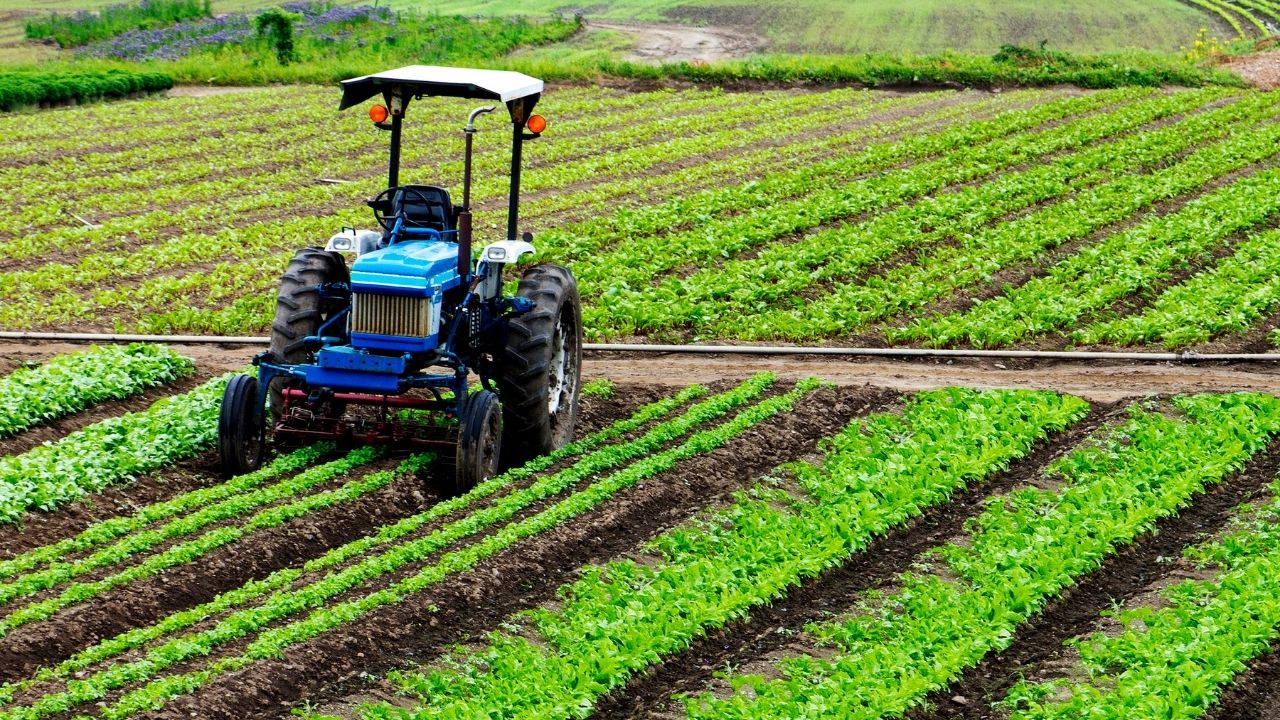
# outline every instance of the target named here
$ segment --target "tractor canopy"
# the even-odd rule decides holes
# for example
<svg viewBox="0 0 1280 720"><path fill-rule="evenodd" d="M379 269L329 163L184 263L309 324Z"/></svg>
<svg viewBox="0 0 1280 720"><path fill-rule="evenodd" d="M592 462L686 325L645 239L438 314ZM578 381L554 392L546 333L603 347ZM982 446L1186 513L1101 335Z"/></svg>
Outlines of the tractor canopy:
<svg viewBox="0 0 1280 720"><path fill-rule="evenodd" d="M528 122L545 86L541 80L516 72L481 69L418 65L412 65L342 81L342 95L339 111L355 106L380 94L386 102L386 107L376 107L370 117L377 127L390 131L388 175L387 186L389 190L400 186L399 176L403 121L411 99L432 96L453 97L500 101L507 107L512 127L511 161L507 240L517 240L520 175L523 142L537 138L547 125L541 117L536 125ZM464 181L464 201L462 206L466 219L458 229L457 237L460 248L459 275L469 274L465 266L470 258L470 157L474 118L493 107L474 110L465 129L467 139Z"/></svg>
<svg viewBox="0 0 1280 720"><path fill-rule="evenodd" d="M479 69L418 65L411 65L396 69L342 81L343 94L339 110L343 110L361 103L379 94L390 94L396 88L405 96L418 97L433 96L496 100L504 103L513 114L513 121L522 124L526 118L515 116L516 101L531 97L533 102L523 103L523 112L527 113L543 90L543 81L517 72Z"/></svg>

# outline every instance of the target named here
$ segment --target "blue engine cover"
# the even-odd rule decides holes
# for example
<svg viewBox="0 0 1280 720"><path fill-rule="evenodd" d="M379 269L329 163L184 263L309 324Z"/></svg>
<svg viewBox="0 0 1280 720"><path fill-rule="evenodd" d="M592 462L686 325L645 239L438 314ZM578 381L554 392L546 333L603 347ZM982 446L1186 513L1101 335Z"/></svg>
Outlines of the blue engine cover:
<svg viewBox="0 0 1280 720"><path fill-rule="evenodd" d="M352 290L357 294L406 296L426 299L430 302L431 332L424 338L364 331L353 326L351 336L352 347L373 350L416 353L429 351L439 346L438 329L441 311L442 293L461 284L462 279L457 272L457 243L433 239L402 241L360 256L352 265L351 278Z"/></svg>
<svg viewBox="0 0 1280 720"><path fill-rule="evenodd" d="M352 289L357 292L396 294L428 297L459 285L462 280L457 271L457 259L458 247L456 243L440 240L401 241L361 256L352 264L351 275Z"/></svg>

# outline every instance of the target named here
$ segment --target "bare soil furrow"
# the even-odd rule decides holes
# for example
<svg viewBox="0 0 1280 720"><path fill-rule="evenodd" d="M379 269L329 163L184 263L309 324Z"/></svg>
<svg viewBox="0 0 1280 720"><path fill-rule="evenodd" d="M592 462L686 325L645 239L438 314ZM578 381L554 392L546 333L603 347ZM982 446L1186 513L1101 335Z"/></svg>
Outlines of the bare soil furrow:
<svg viewBox="0 0 1280 720"><path fill-rule="evenodd" d="M448 584L423 594L410 603L384 609L348 626L287 651L281 660L260 664L222 679L162 711L157 717L187 718L193 711L206 718L272 718L297 701L324 702L341 692L358 692L363 683L358 674L380 672L410 659L431 659L448 645L495 626L513 611L549 600L558 586L569 580L583 563L601 561L631 548L746 485L759 474L811 450L818 439L842 427L852 417L889 403L895 395L873 389L821 390L800 403L795 411L764 422L716 451L681 463L678 467L620 493L601 509L497 556Z"/></svg>
<svg viewBox="0 0 1280 720"><path fill-rule="evenodd" d="M1001 720L1003 712L991 707L1016 681L1036 673L1041 666L1058 658L1064 652L1063 641L1093 629L1101 612L1128 600L1173 571L1174 565L1161 559L1178 557L1187 548L1205 541L1224 525L1238 506L1257 498L1280 471L1280 439L1249 461L1244 470L1209 489L1175 517L1164 519L1155 529L1110 558L1101 569L1085 577L1019 630L1011 646L986 658L943 691L930 694L923 709L908 716L913 720Z"/></svg>
<svg viewBox="0 0 1280 720"><path fill-rule="evenodd" d="M0 640L0 680L18 679L40 666L54 664L102 638L111 637L129 629L155 621L175 611L206 602L221 592L319 555L323 551L367 534L371 529L411 514L437 498L429 497L420 480L403 477L381 491L252 534L189 563L104 594L87 603L68 608L45 621L19 627ZM394 466L394 459L369 467L369 471Z"/></svg>

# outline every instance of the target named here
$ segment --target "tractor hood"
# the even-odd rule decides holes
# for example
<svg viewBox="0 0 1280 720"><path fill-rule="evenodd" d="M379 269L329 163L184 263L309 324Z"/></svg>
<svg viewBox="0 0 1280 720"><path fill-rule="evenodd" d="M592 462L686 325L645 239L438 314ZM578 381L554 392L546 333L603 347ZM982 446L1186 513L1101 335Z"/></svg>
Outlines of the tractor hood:
<svg viewBox="0 0 1280 720"><path fill-rule="evenodd" d="M458 247L457 243L435 240L421 240L396 243L388 247L361 255L352 265L351 282L353 291L418 296L430 296L457 286L461 282L457 273Z"/></svg>

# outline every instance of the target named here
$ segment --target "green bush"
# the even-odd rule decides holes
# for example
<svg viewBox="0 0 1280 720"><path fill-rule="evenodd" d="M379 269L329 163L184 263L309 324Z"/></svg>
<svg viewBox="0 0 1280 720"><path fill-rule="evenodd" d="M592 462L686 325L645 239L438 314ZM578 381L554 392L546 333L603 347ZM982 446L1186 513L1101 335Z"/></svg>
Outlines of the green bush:
<svg viewBox="0 0 1280 720"><path fill-rule="evenodd" d="M159 92L173 87L173 79L166 74L151 72L128 72L120 70L99 71L45 72L24 71L0 73L0 111L9 111L30 106L120 98L141 92Z"/></svg>

